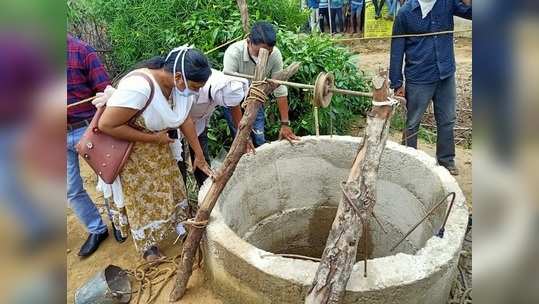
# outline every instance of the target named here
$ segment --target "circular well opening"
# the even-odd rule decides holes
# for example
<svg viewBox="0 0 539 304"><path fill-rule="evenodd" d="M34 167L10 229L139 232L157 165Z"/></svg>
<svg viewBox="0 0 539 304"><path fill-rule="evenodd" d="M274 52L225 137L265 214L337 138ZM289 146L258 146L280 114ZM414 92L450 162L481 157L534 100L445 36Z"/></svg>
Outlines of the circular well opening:
<svg viewBox="0 0 539 304"><path fill-rule="evenodd" d="M264 151L241 162L221 197L226 202L219 207L226 224L240 237L257 248L276 254L293 254L317 258L321 257L334 219L341 196L340 184L347 176L356 150L348 146L346 142L338 142L323 141L311 146L309 142L291 149ZM428 171L422 163L416 160L406 160L397 152L391 151L382 157L377 186L377 201L374 212L380 223L371 217L369 224L369 233L367 238L369 259L389 256L399 253L414 254L425 245L427 240L432 237L441 223L445 209L441 208L426 221L392 252L390 250L414 224L416 224L443 195L441 184L432 172ZM363 236L358 243L357 260L363 260ZM409 168L415 168L416 172L409 172Z"/></svg>

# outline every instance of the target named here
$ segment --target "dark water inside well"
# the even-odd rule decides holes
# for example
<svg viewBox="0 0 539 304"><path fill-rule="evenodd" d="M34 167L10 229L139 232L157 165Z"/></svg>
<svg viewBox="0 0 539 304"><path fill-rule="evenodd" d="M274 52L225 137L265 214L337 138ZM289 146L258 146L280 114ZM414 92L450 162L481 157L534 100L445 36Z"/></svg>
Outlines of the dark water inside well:
<svg viewBox="0 0 539 304"><path fill-rule="evenodd" d="M263 250L278 254L294 254L317 258L321 258L327 238L337 211L334 203L326 205L307 208L292 209L270 216L252 227L244 234L243 238L250 243ZM418 249L407 240L394 252L390 252L391 247L403 236L403 232L395 227L382 216L378 215L386 232L385 234L380 226L374 219L370 219L368 238L368 257L373 258L391 255L401 252L412 254ZM357 260L364 259L363 236L358 244Z"/></svg>

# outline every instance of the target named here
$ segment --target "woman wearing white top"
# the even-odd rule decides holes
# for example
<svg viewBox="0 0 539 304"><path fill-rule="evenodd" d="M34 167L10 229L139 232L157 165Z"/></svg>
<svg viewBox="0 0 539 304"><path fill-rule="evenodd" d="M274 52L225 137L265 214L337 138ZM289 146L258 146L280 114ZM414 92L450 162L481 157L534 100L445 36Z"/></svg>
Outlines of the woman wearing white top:
<svg viewBox="0 0 539 304"><path fill-rule="evenodd" d="M239 105L245 98L248 92L249 86L248 80L241 78L226 75L220 71L212 69L212 73L205 85L201 88L192 105L189 115L194 122L199 141L203 149L207 162L209 158L207 130L211 116L217 106L231 108L231 112L234 123L237 128L242 117L241 109ZM194 175L199 187L204 182L208 175L199 169L194 169ZM185 180L186 172L185 159L178 164ZM191 147L191 156L194 152ZM254 149L251 142L250 147Z"/></svg>
<svg viewBox="0 0 539 304"><path fill-rule="evenodd" d="M194 166L209 175L211 173L198 140L193 121L188 116L192 102L189 96L195 94L205 84L211 73L207 58L199 51L186 47L180 47L170 52L166 58L156 57L142 64L136 71L146 73L154 82L154 95L149 105L134 123L139 129L131 127L128 122L146 103L150 95L151 89L150 85L144 77L129 74L121 80L117 88L108 99L106 108L99 121L98 127L103 132L118 138L136 142L129 158L118 179L111 185L100 185L107 198L107 193L112 196L115 205L113 217L123 233L128 224L137 249L146 260L153 260L163 256L158 247L163 245L165 240L173 240L177 225L186 218L181 218L181 206L185 204L187 196L184 184L171 149L175 140L168 137L167 130L180 129L194 151Z"/></svg>

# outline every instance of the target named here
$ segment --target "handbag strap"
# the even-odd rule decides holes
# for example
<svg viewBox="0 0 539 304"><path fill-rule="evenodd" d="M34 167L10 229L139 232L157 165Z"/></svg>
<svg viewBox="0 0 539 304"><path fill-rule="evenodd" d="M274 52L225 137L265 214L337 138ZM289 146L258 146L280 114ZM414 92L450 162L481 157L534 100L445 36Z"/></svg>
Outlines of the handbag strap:
<svg viewBox="0 0 539 304"><path fill-rule="evenodd" d="M130 123L134 123L137 118L145 111L150 104L153 98L154 94L155 88L154 84L152 80L146 73L140 72L137 72L139 71L128 74L128 76L140 76L144 78L149 84L151 89L150 95L144 107L137 112L130 120Z"/></svg>

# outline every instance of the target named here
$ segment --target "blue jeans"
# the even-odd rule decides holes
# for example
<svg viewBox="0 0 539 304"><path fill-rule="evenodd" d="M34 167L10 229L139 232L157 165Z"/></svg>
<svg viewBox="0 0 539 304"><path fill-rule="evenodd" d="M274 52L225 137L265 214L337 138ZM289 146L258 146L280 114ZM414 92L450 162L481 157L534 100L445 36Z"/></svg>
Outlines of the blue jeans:
<svg viewBox="0 0 539 304"><path fill-rule="evenodd" d="M28 191L18 178L18 173L20 169L16 161L16 155L13 146L18 139L19 134L18 131L20 126L16 126L11 128L0 128L0 213L5 207L5 211L11 213L21 225L21 229L27 238L37 240L43 237L47 233L51 232L54 228L54 224L50 220L43 212L36 201L30 196Z"/></svg>
<svg viewBox="0 0 539 304"><path fill-rule="evenodd" d="M107 229L107 227L104 223L98 210L84 188L83 181L80 175L79 160L78 155L75 149L75 146L82 136L85 130L84 126L83 128L76 129L67 133L67 197L71 208L78 218L85 226L89 233L96 234L104 233Z"/></svg>
<svg viewBox="0 0 539 304"><path fill-rule="evenodd" d="M391 16L395 17L398 9L398 3L400 4L398 0L385 0L386 5L388 6L389 16Z"/></svg>
<svg viewBox="0 0 539 304"><path fill-rule="evenodd" d="M339 33L344 31L344 22L343 7L338 7L340 8L331 8L331 13L332 29L332 33Z"/></svg>
<svg viewBox="0 0 539 304"><path fill-rule="evenodd" d="M407 112L407 118L405 138L405 144L410 147L417 148L417 135L422 117L428 106L430 100L433 100L434 112L437 128L437 141L436 156L439 164L445 166L453 166L455 154L454 133L454 126L456 118L456 112L455 108L456 98L456 92L455 75L432 84L418 84L406 83Z"/></svg>
<svg viewBox="0 0 539 304"><path fill-rule="evenodd" d="M364 2L362 1L353 1L355 2L351 2L351 10L352 24L353 32L356 33L361 32L362 24L362 17Z"/></svg>
<svg viewBox="0 0 539 304"><path fill-rule="evenodd" d="M251 136L254 147L258 147L266 143L264 132L265 126L265 110L263 106L261 106L258 111L255 121L252 128ZM227 122L228 126L230 129L234 138L236 134L236 129L234 125L230 109L224 107L222 108L224 117Z"/></svg>

